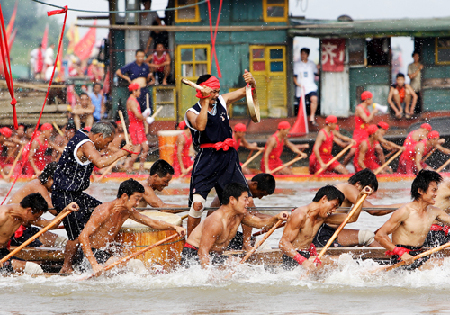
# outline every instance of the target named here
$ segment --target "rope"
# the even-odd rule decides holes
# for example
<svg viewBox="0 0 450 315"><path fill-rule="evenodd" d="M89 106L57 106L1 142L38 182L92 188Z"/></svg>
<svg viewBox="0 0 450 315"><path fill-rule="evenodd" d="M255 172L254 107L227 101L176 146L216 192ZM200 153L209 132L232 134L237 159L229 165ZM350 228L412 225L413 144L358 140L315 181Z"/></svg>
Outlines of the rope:
<svg viewBox="0 0 450 315"><path fill-rule="evenodd" d="M86 10L67 8L68 11L81 12L86 13L107 14L113 14L140 13L146 13L162 11L160 10L141 10L119 11L96 11ZM182 6L179 6L175 8L167 8L163 11L174 11L184 9L205 3L209 0L203 0L194 4L190 4ZM64 7L53 4L48 3L38 0L31 0L34 2L41 4L50 6L61 9L64 9Z"/></svg>
<svg viewBox="0 0 450 315"><path fill-rule="evenodd" d="M55 73L56 67L54 67L52 73L49 83L47 93L40 113L38 121L34 130L30 141L27 145L23 150L22 159L21 173L26 161L28 160L31 145L35 138L39 127L44 108L48 98L53 79ZM48 16L65 13L65 17L60 36L58 46L57 55L55 61L57 65L61 50L61 46L65 28L67 19L67 6L61 8L63 9L47 12ZM15 184L19 177L19 174L15 178L11 187L1 204L2 206L11 192Z"/></svg>
<svg viewBox="0 0 450 315"><path fill-rule="evenodd" d="M221 11L223 0L220 0L219 11L215 28L214 32L214 36L213 34L212 27L212 13L210 0L207 0L208 6L209 18L211 37L211 61L214 57L219 79L221 76L220 66L218 60L218 59L216 54L215 45L220 18Z"/></svg>

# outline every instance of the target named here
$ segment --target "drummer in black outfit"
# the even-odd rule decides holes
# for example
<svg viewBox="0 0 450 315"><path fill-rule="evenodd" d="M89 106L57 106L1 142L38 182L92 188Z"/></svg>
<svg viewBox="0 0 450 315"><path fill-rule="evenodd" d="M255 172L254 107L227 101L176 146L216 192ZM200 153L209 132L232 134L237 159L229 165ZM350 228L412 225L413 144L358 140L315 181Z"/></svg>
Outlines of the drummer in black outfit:
<svg viewBox="0 0 450 315"><path fill-rule="evenodd" d="M233 147L232 131L229 124L228 109L229 105L243 98L246 94L246 87L242 88L230 93L220 95L220 82L216 77L209 75L203 75L197 80L197 84L204 87L202 91L198 90L196 96L201 100L188 110L185 115L185 122L192 132L194 146L201 146L194 162L190 185L189 205L191 206L187 226L188 235L200 222L207 196L214 186L220 199L224 187L231 183L241 183L248 187L246 178L243 174L239 163L237 151ZM251 73L245 70L244 77L245 82L251 86L253 91L256 87L256 83Z"/></svg>

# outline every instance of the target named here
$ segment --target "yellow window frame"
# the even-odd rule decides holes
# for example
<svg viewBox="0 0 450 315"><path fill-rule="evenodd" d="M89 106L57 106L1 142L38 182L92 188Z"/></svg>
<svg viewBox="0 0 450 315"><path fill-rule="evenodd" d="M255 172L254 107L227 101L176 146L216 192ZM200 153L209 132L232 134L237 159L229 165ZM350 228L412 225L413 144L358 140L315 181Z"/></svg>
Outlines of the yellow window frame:
<svg viewBox="0 0 450 315"><path fill-rule="evenodd" d="M193 76L187 77L185 78L196 78L200 75L195 74L195 65L200 64L207 64L207 72L210 73L211 71L211 45L178 45L176 51L176 60L175 64L176 76L181 79L181 74L182 65L187 64L193 64ZM193 57L192 61L182 61L181 52L184 49L193 49ZM207 49L206 56L206 60L202 60L196 61L195 58L195 49Z"/></svg>
<svg viewBox="0 0 450 315"><path fill-rule="evenodd" d="M287 22L288 14L288 0L284 0L284 4L270 4L270 6L274 6L283 7L284 9L284 13L283 17L271 17L267 15L267 9L269 5L267 2L269 0L263 0L263 17L265 22Z"/></svg>
<svg viewBox="0 0 450 315"><path fill-rule="evenodd" d="M264 75L277 76L286 75L286 55L285 46L268 46L253 45L249 46L250 54L250 66L249 66L251 73L259 75ZM283 71L279 72L274 72L270 71L270 63L273 62L279 62L279 61L283 62ZM265 71L255 71L253 67L253 61L262 61L265 61ZM270 49L281 49L283 52L283 58L270 58ZM264 49L264 58L253 58L253 49Z"/></svg>
<svg viewBox="0 0 450 315"><path fill-rule="evenodd" d="M199 7L200 6L197 5L193 6L195 11L195 17L192 19L183 19L178 16L179 9L175 10L175 21L176 23L193 22L200 22L201 20L200 16ZM178 4L179 0L175 0L175 7L177 7L182 6Z"/></svg>
<svg viewBox="0 0 450 315"><path fill-rule="evenodd" d="M438 65L450 65L450 61L439 61L438 56L438 51L441 50L449 50L450 48L438 48L438 42L439 38L437 37L436 36L435 43L435 64ZM443 37L445 38L449 41L450 41L450 37Z"/></svg>

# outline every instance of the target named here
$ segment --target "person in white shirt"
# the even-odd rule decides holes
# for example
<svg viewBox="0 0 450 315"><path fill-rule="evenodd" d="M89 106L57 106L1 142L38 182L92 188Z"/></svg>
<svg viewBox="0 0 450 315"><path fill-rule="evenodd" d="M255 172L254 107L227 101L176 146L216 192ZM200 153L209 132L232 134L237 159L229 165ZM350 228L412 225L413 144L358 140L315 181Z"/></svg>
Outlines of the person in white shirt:
<svg viewBox="0 0 450 315"><path fill-rule="evenodd" d="M55 44L52 44L46 49L44 63L46 67L50 67L54 65L54 52Z"/></svg>
<svg viewBox="0 0 450 315"><path fill-rule="evenodd" d="M300 102L302 85L303 85L305 98L305 103L307 110L307 113L309 108L309 120L312 126L319 126L315 120L315 116L318 106L318 99L317 92L318 88L315 82L315 75L318 75L318 67L315 63L308 59L310 53L310 49L306 48L301 48L301 61L295 64L294 69L294 83L296 86L296 103L294 106L295 115L298 113L298 109Z"/></svg>

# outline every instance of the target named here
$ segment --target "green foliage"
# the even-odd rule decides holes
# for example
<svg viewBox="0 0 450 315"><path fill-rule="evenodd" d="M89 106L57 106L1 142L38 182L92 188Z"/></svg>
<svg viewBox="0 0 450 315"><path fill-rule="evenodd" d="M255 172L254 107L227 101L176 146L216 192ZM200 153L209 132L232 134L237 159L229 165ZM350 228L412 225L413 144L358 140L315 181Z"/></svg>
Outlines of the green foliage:
<svg viewBox="0 0 450 315"><path fill-rule="evenodd" d="M62 25L58 21L56 17L47 17L47 11L54 10L54 8L38 4L29 0L19 0L14 28L17 32L13 46L11 57L11 61L13 65L29 65L30 59L30 53L33 48L38 48L41 42L46 25L49 24L49 44L53 43L57 45ZM6 27L11 18L16 0L0 0Z"/></svg>

